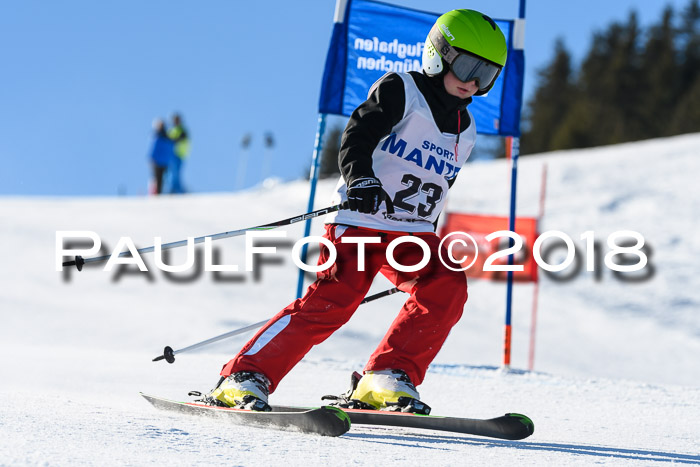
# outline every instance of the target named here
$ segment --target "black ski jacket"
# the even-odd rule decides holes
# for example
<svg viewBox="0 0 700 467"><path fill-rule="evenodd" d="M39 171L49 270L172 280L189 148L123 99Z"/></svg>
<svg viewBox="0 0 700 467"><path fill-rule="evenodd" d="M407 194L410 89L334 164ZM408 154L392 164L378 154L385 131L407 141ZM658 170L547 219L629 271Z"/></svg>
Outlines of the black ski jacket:
<svg viewBox="0 0 700 467"><path fill-rule="evenodd" d="M392 129L403 117L405 106L405 93L403 81L396 73L390 73L384 77L365 102L356 108L349 119L342 137L339 155L339 168L348 187L354 180L362 177L375 176L372 167L372 154L382 138L390 134ZM444 87L442 74L432 78L420 72L408 72L425 98L431 110L433 118L441 132L456 135L468 127L471 123L466 107L471 102L471 98L463 99L448 94ZM458 123L461 119L461 128L458 128Z"/></svg>

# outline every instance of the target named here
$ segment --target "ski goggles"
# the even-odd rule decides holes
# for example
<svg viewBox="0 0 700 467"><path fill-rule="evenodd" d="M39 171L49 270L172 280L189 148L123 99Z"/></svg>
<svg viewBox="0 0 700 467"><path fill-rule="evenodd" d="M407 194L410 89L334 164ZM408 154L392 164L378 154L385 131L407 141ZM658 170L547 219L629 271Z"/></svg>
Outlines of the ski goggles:
<svg viewBox="0 0 700 467"><path fill-rule="evenodd" d="M451 69L458 79L463 82L468 82L473 80L477 81L479 89L484 90L490 88L500 71L500 67L474 56L463 53L459 53L450 66Z"/></svg>
<svg viewBox="0 0 700 467"><path fill-rule="evenodd" d="M501 71L502 67L486 60L459 50L449 44L437 27L433 27L429 36L433 45L440 54L443 59L449 64L451 70L460 81L465 82L476 80L480 90L486 90L490 88Z"/></svg>

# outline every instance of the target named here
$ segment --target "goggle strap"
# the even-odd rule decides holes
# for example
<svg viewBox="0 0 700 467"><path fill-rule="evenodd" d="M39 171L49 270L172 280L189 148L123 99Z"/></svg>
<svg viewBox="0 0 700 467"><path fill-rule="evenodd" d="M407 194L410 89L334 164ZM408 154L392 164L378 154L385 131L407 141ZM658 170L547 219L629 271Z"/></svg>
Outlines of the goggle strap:
<svg viewBox="0 0 700 467"><path fill-rule="evenodd" d="M452 64L459 54L449 43L444 37L438 27L436 23L430 30L429 37L433 45L440 55L448 64Z"/></svg>

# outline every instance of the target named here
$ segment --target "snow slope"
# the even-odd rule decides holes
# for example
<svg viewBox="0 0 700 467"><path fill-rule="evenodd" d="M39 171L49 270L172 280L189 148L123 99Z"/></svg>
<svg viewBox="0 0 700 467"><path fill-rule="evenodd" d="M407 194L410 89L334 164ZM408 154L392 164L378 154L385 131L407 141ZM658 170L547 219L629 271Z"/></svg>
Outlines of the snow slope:
<svg viewBox="0 0 700 467"><path fill-rule="evenodd" d="M153 255L144 255L150 274L104 272L101 265L64 273L55 272L56 230L94 230L109 249L123 236L132 237L138 246L150 246L158 235L166 242L266 223L303 212L309 188L300 182L230 194L191 195L182 197L65 199L7 197L0 199L0 317L0 465L161 465L327 465L498 465L699 464L700 402L700 282L696 260L700 255L700 189L696 180L700 165L700 134L616 146L523 158L519 167L518 210L521 215L537 215L541 168L546 162L549 174L547 205L540 231L561 230L582 248L581 233L592 230L602 242L614 230L637 230L652 248L653 277L636 283L623 282L605 269L599 279L584 270L572 281L558 282L544 276L540 286L538 336L535 372L526 372L532 285L515 285L513 372L500 371L505 285L472 279L466 311L419 389L435 413L485 418L511 411L529 414L537 424L534 436L518 443L439 433L355 426L337 440L238 427L157 412L138 396L139 390L182 400L189 389L207 390L217 381L219 369L251 335L243 335L178 357L174 365L150 362L167 344L176 349L269 317L293 298L297 278L290 258L291 244L302 235L302 226L287 227L288 238L278 241L279 253L268 257L255 273L225 273L218 279L208 272L177 282L154 268ZM406 297L399 294L362 306L348 324L312 352L287 377L273 396L273 403L314 405L323 394L344 392L351 371L360 369ZM507 215L509 168L505 162L470 164L450 194L449 211ZM244 265L242 238L216 241L220 263ZM320 184L317 207L326 205L335 181ZM378 277L372 292L388 289L388 282ZM172 265L184 261L184 251L172 251ZM314 233L321 233L321 222L314 223Z"/></svg>

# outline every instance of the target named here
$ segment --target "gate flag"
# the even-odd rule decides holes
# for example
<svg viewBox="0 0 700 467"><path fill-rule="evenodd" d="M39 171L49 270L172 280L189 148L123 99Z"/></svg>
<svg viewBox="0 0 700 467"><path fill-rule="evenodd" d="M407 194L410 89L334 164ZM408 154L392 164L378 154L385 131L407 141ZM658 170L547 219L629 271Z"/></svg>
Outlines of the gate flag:
<svg viewBox="0 0 700 467"><path fill-rule="evenodd" d="M448 212L439 237L443 238L452 232L463 232L469 234L477 244L478 254L474 263L465 273L469 277L494 280L506 280L506 272L500 271L483 271L485 259L509 247L507 237L502 237L498 240L487 241L485 237L494 232L508 230L508 217L469 214ZM531 254L532 247L538 236L538 218L518 217L515 223L515 231L522 238L523 246L515 255L514 264L523 266L523 271L517 271L513 273L514 280L525 282L538 282L538 267ZM455 258L466 256L463 266L467 266L475 255L474 251L470 248L453 248ZM498 266L507 264L507 257L501 256L492 263Z"/></svg>
<svg viewBox="0 0 700 467"><path fill-rule="evenodd" d="M319 113L349 116L355 108L365 100L371 85L388 72L421 71L422 55L426 36L439 15L368 0L348 0L343 21L335 23L326 62L319 103ZM491 135L520 136L520 112L521 108L524 70L524 56L522 48L514 46L521 34L517 29L518 20L494 20L505 35L508 48L508 58L505 66L493 87L486 96L475 96L469 108L474 115L479 133Z"/></svg>

